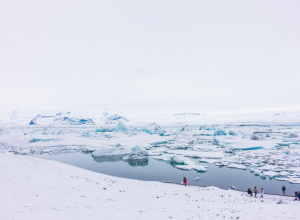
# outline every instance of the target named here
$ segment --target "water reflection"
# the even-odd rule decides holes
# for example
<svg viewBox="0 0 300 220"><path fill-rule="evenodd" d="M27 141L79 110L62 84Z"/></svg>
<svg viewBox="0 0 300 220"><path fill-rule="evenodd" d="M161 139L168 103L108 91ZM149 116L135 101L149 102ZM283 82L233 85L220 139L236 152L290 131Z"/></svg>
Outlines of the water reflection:
<svg viewBox="0 0 300 220"><path fill-rule="evenodd" d="M127 163L131 166L133 167L140 166L147 166L149 164L148 160L123 160L123 158L127 155L112 155L108 156L92 156L93 160L99 163L110 162L114 162L123 161Z"/></svg>
<svg viewBox="0 0 300 220"><path fill-rule="evenodd" d="M126 155L113 155L109 156L92 156L94 160L95 161L99 163L108 162L115 162L123 160L121 159Z"/></svg>
<svg viewBox="0 0 300 220"><path fill-rule="evenodd" d="M130 166L134 167L141 166L143 167L148 165L149 163L149 161L147 160L141 161L143 160L124 160L124 162L127 162Z"/></svg>

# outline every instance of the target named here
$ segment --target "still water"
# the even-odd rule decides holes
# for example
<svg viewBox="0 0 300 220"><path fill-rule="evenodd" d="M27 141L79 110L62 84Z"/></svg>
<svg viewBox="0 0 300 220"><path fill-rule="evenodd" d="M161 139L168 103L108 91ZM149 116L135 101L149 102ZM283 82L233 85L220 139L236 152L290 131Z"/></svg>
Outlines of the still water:
<svg viewBox="0 0 300 220"><path fill-rule="evenodd" d="M162 181L160 182L170 181L173 183L181 183L184 175L187 179L187 185L208 186L214 186L225 189L229 189L231 185L235 186L237 191L245 191L249 188L254 188L256 185L258 189L263 188L266 194L281 194L281 189L282 185L285 185L287 189L286 191L287 195L293 195L296 190L300 191L300 184L291 184L285 181L280 181L268 178L262 179L258 176L256 176L248 170L242 170L216 166L214 164L202 163L200 164L209 167L206 172L198 172L194 170L188 171L178 169L174 167L176 164L159 160L156 160L149 156L149 161L140 163L131 163L121 160L125 155L117 156L110 156L94 157L90 154L76 153L67 153L69 154L50 155L46 154L38 155L34 155L34 157L57 161L96 172L119 177L142 180L153 181ZM191 159L197 163L198 163L200 159ZM201 180L195 181L196 176Z"/></svg>

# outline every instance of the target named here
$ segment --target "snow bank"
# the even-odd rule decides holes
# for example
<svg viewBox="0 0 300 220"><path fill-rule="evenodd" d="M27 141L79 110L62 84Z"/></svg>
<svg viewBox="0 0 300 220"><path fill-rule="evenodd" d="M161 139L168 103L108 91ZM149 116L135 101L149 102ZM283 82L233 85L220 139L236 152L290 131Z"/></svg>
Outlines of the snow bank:
<svg viewBox="0 0 300 220"><path fill-rule="evenodd" d="M243 219L247 220L258 219L298 219L297 208L300 202L292 202L293 198L278 196L264 195L264 199L249 197L245 193L232 190L222 190L215 187L197 187L176 185L156 182L139 181L114 177L78 168L53 161L43 160L24 156L0 153L0 207L1 219L5 220L14 219L30 220L35 219L51 220L56 219L65 219L80 220L85 219L96 220L100 219L111 220L122 219L153 220L174 219L178 220L187 219ZM187 184L193 181L188 179Z"/></svg>

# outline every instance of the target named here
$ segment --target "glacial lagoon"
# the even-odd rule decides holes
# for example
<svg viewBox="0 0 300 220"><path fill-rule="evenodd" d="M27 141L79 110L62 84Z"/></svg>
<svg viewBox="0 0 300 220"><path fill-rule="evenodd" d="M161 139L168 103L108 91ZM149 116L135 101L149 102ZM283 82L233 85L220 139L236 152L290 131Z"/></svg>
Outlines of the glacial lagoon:
<svg viewBox="0 0 300 220"><path fill-rule="evenodd" d="M204 163L199 163L199 159L191 158L196 163L208 167L206 172L198 172L194 170L190 170L190 171L177 169L174 162L157 160L150 157L148 161L142 162L135 162L123 161L122 159L125 155L93 157L91 154L77 153L65 153L67 154L48 155L50 154L32 155L33 157L57 161L92 171L118 177L141 180L166 182L166 184L174 183L175 184L181 184L184 175L187 179L187 184L197 186L215 186L224 189L230 189L232 184L237 189L235 190L244 191L251 187L253 189L256 185L258 189L263 188L266 194L281 194L281 189L282 185L285 185L287 189L287 195L293 196L295 191L300 191L300 184L292 184L286 181L279 181L269 177L263 178L255 175L249 171L250 166L245 170L230 168L226 166L220 167L214 164ZM199 176L199 180L194 180Z"/></svg>

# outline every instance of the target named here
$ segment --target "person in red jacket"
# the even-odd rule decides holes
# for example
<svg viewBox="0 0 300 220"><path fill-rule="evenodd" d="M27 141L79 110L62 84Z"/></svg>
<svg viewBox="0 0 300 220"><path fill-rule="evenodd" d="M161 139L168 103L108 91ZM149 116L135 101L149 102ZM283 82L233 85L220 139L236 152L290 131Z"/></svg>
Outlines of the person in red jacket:
<svg viewBox="0 0 300 220"><path fill-rule="evenodd" d="M186 186L187 182L187 179L184 177L183 181L185 186Z"/></svg>

